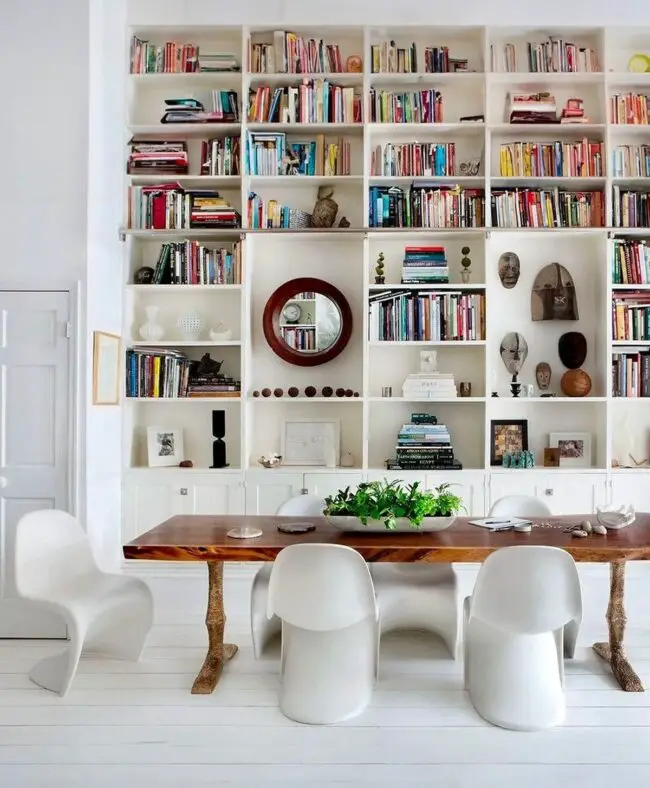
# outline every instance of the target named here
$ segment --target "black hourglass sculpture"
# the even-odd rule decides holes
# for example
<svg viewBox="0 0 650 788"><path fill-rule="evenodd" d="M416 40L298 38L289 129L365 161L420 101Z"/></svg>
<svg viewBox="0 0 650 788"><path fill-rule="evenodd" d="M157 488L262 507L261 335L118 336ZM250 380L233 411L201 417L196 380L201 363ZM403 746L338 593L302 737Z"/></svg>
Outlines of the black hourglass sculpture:
<svg viewBox="0 0 650 788"><path fill-rule="evenodd" d="M225 411L221 410L216 410L212 412L212 434L215 439L213 443L213 461L212 468L224 468L229 466L226 460L226 445L223 439L225 436Z"/></svg>

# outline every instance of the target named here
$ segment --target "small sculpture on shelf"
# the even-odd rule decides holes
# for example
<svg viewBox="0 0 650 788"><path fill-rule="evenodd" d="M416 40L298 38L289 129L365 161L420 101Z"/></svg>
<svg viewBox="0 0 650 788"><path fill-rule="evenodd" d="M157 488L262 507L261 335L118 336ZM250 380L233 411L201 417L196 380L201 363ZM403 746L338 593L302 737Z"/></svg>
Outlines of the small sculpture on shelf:
<svg viewBox="0 0 650 788"><path fill-rule="evenodd" d="M363 63L361 55L349 55L346 60L346 72L351 73L361 73L363 69Z"/></svg>
<svg viewBox="0 0 650 788"><path fill-rule="evenodd" d="M165 331L158 321L159 306L150 305L145 308L147 318L146 322L141 325L138 330L139 336L144 340L150 342L163 340Z"/></svg>
<svg viewBox="0 0 650 788"><path fill-rule="evenodd" d="M535 467L535 459L533 451L523 450L522 451L506 452L503 455L503 467L510 468L519 468L517 469L531 468Z"/></svg>
<svg viewBox="0 0 650 788"><path fill-rule="evenodd" d="M266 387L261 390L262 397L267 398L271 396L272 392L270 388Z"/></svg>
<svg viewBox="0 0 650 788"><path fill-rule="evenodd" d="M552 374L552 370L550 364L544 361L537 363L535 371L536 381L541 397L550 397L555 396L549 391Z"/></svg>
<svg viewBox="0 0 650 788"><path fill-rule="evenodd" d="M470 247L464 246L461 250L462 257L461 260L462 269L461 273L462 283L465 284L469 284L471 276L471 260L468 256L470 253Z"/></svg>
<svg viewBox="0 0 650 788"><path fill-rule="evenodd" d="M343 216L339 221L339 228L345 229L350 228L351 224L347 217Z"/></svg>
<svg viewBox="0 0 650 788"><path fill-rule="evenodd" d="M293 398L298 397L299 395L299 390L297 387L293 386L288 389L288 395Z"/></svg>
<svg viewBox="0 0 650 788"><path fill-rule="evenodd" d="M584 397L590 393L592 386L591 378L586 371L580 368L586 359L587 353L587 340L581 332L567 332L558 339L558 353L563 364L568 368L561 378L560 386L563 393L569 397Z"/></svg>
<svg viewBox="0 0 650 788"><path fill-rule="evenodd" d="M340 387L335 390L336 397L340 398L345 396L345 389L344 389Z"/></svg>
<svg viewBox="0 0 650 788"><path fill-rule="evenodd" d="M271 452L269 454L263 455L257 459L257 462L265 468L269 469L279 467L281 463L282 457L281 455Z"/></svg>
<svg viewBox="0 0 650 788"><path fill-rule="evenodd" d="M328 398L332 397L333 393L333 389L329 386L326 386L322 388L322 396Z"/></svg>
<svg viewBox="0 0 650 788"><path fill-rule="evenodd" d="M511 381L511 392L513 397L518 397L521 391L521 384L518 382L517 377L528 355L528 346L524 336L517 332L510 332L504 336L500 346L500 354L505 367L512 376Z"/></svg>
<svg viewBox="0 0 650 788"><path fill-rule="evenodd" d="M385 283L385 259L384 254L380 252L377 258L375 269L375 284L380 284L380 285Z"/></svg>
<svg viewBox="0 0 650 788"><path fill-rule="evenodd" d="M151 266L143 266L138 268L134 276L134 283L140 285L148 285L153 282L154 270Z"/></svg>
<svg viewBox="0 0 650 788"><path fill-rule="evenodd" d="M222 320L215 327L209 329L210 339L216 342L229 341L232 337L232 331Z"/></svg>
<svg viewBox="0 0 650 788"><path fill-rule="evenodd" d="M280 398L283 397L284 392L282 388L278 387L274 389L273 393L276 398Z"/></svg>
<svg viewBox="0 0 650 788"><path fill-rule="evenodd" d="M313 386L307 386L305 389L305 396L311 398L315 397L317 393L317 389Z"/></svg>
<svg viewBox="0 0 650 788"><path fill-rule="evenodd" d="M331 228L334 224L338 210L338 204L334 201L333 196L334 191L333 187L325 185L320 187L318 191L318 198L316 202L312 213L311 220L312 227L317 228Z"/></svg>

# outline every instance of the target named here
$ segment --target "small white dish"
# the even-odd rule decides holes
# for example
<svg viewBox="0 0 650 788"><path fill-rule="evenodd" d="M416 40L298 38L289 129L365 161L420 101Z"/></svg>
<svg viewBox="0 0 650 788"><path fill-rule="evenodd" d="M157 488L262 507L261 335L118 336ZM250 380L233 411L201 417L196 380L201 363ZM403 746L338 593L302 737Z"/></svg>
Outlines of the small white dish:
<svg viewBox="0 0 650 788"><path fill-rule="evenodd" d="M597 507L597 519L599 523L603 525L609 530L619 530L626 527L635 521L635 511L631 505L624 505L617 508Z"/></svg>

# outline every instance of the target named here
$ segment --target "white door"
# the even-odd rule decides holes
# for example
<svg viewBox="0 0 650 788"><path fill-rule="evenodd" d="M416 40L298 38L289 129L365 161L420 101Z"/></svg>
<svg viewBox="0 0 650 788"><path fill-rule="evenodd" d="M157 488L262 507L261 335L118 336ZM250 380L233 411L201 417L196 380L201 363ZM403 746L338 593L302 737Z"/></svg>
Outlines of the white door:
<svg viewBox="0 0 650 788"><path fill-rule="evenodd" d="M272 469L260 470L255 469L248 472L246 476L245 506L247 515L275 515L279 507L290 498L300 495L303 488L303 474Z"/></svg>
<svg viewBox="0 0 650 788"><path fill-rule="evenodd" d="M69 318L69 294L65 292L30 292L0 291L0 637L65 637L65 628L59 619L29 606L16 598L13 564L13 556L16 526L21 516L30 511L47 508L69 509L70 430L69 341L66 337Z"/></svg>
<svg viewBox="0 0 650 788"><path fill-rule="evenodd" d="M245 513L245 487L243 476L229 473L213 473L204 475L190 475L183 477L180 473L178 479L181 484L179 492L183 501L183 513L201 515L241 515Z"/></svg>

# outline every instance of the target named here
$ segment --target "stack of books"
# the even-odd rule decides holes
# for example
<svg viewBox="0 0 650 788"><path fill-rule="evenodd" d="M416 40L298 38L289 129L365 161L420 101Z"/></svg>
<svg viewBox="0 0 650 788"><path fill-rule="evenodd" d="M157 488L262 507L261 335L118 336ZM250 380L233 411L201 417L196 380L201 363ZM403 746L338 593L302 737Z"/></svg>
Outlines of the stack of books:
<svg viewBox="0 0 650 788"><path fill-rule="evenodd" d="M636 352L631 350L612 354L612 393L614 397L650 397L650 351Z"/></svg>
<svg viewBox="0 0 650 788"><path fill-rule="evenodd" d="M605 205L604 193L597 191L572 192L556 188L542 189L513 189L493 190L491 196L492 227L603 227L605 219L604 209Z"/></svg>
<svg viewBox="0 0 650 788"><path fill-rule="evenodd" d="M603 142L585 139L573 142L562 141L544 142L521 141L500 144L500 176L505 177L604 177L605 154Z"/></svg>
<svg viewBox="0 0 650 788"><path fill-rule="evenodd" d="M273 44L261 43L252 43L251 48L251 72L256 73L289 73L293 74L308 73L341 73L345 71L339 45L325 44L322 39L305 38L291 32L275 31L273 35Z"/></svg>
<svg viewBox="0 0 650 788"><path fill-rule="evenodd" d="M241 216L216 190L204 189L185 189L178 183L171 182L147 186L132 186L129 191L129 227L133 229L170 229L174 230L196 228L235 228L241 226Z"/></svg>
<svg viewBox="0 0 650 788"><path fill-rule="evenodd" d="M165 105L161 123L169 124L184 123L233 123L239 121L238 93L234 90L214 90L211 95L212 111L206 111L204 104L196 98L185 98L165 99Z"/></svg>
<svg viewBox="0 0 650 788"><path fill-rule="evenodd" d="M129 144L130 148L127 164L127 173L132 174L187 174L189 170L189 161L186 142L182 141L166 140L142 140L132 139Z"/></svg>
<svg viewBox="0 0 650 788"><path fill-rule="evenodd" d="M572 124L589 123L589 119L584 110L584 101L580 98L570 98L561 112L560 124Z"/></svg>
<svg viewBox="0 0 650 788"><path fill-rule="evenodd" d="M537 93L509 93L508 110L509 120L511 124L523 123L530 124L540 123L544 124L557 122L557 114L555 97L545 91Z"/></svg>
<svg viewBox="0 0 650 788"><path fill-rule="evenodd" d="M362 119L362 105L361 96L355 94L355 88L337 85L323 79L309 80L298 86L288 86L273 88L269 86L260 86L250 91L248 110L248 120L252 122L306 123L360 123Z"/></svg>
<svg viewBox="0 0 650 788"><path fill-rule="evenodd" d="M612 284L629 284L633 285L642 284L650 284L650 249L645 241L641 241L622 239L613 239Z"/></svg>
<svg viewBox="0 0 650 788"><path fill-rule="evenodd" d="M429 372L421 372L407 375L402 387L402 395L404 399L420 399L424 400L457 398L457 390L453 373Z"/></svg>
<svg viewBox="0 0 650 788"><path fill-rule="evenodd" d="M230 376L220 373L216 374L202 375L196 371L200 362L196 361L192 361L189 376L187 394L189 398L219 398L241 397L241 382Z"/></svg>
<svg viewBox="0 0 650 788"><path fill-rule="evenodd" d="M151 284L219 285L226 284L240 284L242 271L241 258L241 247L239 243L234 243L232 249L221 248L212 250L195 241L185 241L162 244Z"/></svg>
<svg viewBox="0 0 650 788"><path fill-rule="evenodd" d="M371 169L373 175L402 177L406 176L421 177L431 177L452 176L456 174L455 150L455 143L408 143L398 144L390 142L376 147L372 154Z"/></svg>
<svg viewBox="0 0 650 788"><path fill-rule="evenodd" d="M221 53L213 54L201 53L199 57L199 71L205 73L232 72L240 71L240 64L238 59L234 53Z"/></svg>
<svg viewBox="0 0 650 788"><path fill-rule="evenodd" d="M141 348L126 350L126 397L167 398L187 397L190 367L191 363L183 353L174 350L155 348Z"/></svg>
<svg viewBox="0 0 650 788"><path fill-rule="evenodd" d="M527 48L529 69L531 73L553 73L598 72L600 68L597 54L594 49L587 47L582 47L562 39L552 37L547 41L541 43L527 42Z"/></svg>
<svg viewBox="0 0 650 788"><path fill-rule="evenodd" d="M449 280L449 271L446 257L445 246L406 246L402 267L401 284L447 284Z"/></svg>
<svg viewBox="0 0 650 788"><path fill-rule="evenodd" d="M453 185L441 185L433 181L413 183L409 188L374 186L369 188L369 227L457 228L485 226L485 198L483 189L467 189Z"/></svg>
<svg viewBox="0 0 650 788"><path fill-rule="evenodd" d="M632 290L618 294L612 300L612 337L614 341L650 341L650 291L636 291Z"/></svg>
<svg viewBox="0 0 650 788"><path fill-rule="evenodd" d="M311 227L311 213L283 205L275 200L264 200L252 191L247 199L247 209L248 227L252 229L303 229Z"/></svg>
<svg viewBox="0 0 650 788"><path fill-rule="evenodd" d="M462 470L462 465L456 461L449 431L445 425L437 423L437 418L428 414L413 413L410 423L402 425L398 435L395 459L388 460L387 465L388 470Z"/></svg>
<svg viewBox="0 0 650 788"><path fill-rule="evenodd" d="M615 227L626 227L630 228L641 227L650 227L650 194L647 192L624 190L620 187L615 185L613 188L613 218Z"/></svg>
<svg viewBox="0 0 650 788"><path fill-rule="evenodd" d="M201 145L201 155L200 174L212 176L235 176L240 174L240 138L236 136L226 136L221 138L202 140Z"/></svg>
<svg viewBox="0 0 650 788"><path fill-rule="evenodd" d="M390 91L372 87L369 92L370 121L381 123L443 123L443 98L441 93L435 89L404 91Z"/></svg>
<svg viewBox="0 0 650 788"><path fill-rule="evenodd" d="M610 122L615 124L632 125L648 125L648 96L643 94L626 93L628 94L615 94L609 98Z"/></svg>

